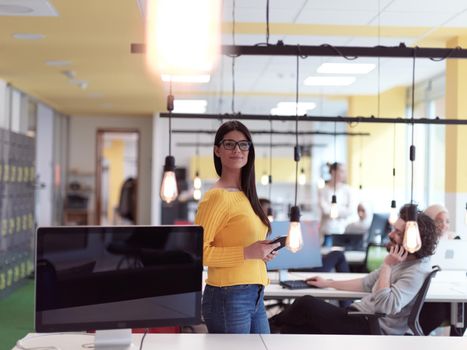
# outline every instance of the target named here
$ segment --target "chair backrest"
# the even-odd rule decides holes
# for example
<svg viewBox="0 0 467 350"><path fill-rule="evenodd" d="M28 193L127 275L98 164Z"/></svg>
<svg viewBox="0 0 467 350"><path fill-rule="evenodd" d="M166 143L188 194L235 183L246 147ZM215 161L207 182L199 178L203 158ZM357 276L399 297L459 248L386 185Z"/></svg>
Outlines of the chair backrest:
<svg viewBox="0 0 467 350"><path fill-rule="evenodd" d="M368 273L380 267L384 259L388 253L385 246L380 244L371 243L367 246L364 264L365 267Z"/></svg>
<svg viewBox="0 0 467 350"><path fill-rule="evenodd" d="M429 273L424 282L422 286L416 296L416 299L408 319L408 325L410 329L414 335L420 336L425 335L419 323L419 315L423 305L428 290L432 279L441 268L438 266L433 266L433 270Z"/></svg>

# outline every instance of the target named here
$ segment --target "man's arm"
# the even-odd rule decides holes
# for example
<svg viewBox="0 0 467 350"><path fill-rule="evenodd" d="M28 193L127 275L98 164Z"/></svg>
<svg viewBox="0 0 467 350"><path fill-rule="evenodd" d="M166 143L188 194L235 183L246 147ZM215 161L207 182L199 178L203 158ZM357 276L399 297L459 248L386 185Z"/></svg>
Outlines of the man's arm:
<svg viewBox="0 0 467 350"><path fill-rule="evenodd" d="M381 267L380 271L379 276L375 284L375 292L378 292L380 290L391 287L390 280L392 268L393 266L398 264L403 261L405 261L408 255L408 252L404 250L403 246L394 246L390 248L389 254L385 258Z"/></svg>
<svg viewBox="0 0 467 350"><path fill-rule="evenodd" d="M325 288L330 287L339 290L362 292L364 291L363 286L363 278L359 278L346 280L340 280L324 279L318 276L307 279L307 283L314 286L321 288Z"/></svg>

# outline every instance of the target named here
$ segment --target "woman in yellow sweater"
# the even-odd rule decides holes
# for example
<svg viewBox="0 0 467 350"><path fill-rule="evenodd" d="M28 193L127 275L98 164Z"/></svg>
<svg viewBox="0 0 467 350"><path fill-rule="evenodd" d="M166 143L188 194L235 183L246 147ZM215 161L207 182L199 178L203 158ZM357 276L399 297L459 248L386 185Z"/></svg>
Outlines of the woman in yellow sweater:
<svg viewBox="0 0 467 350"><path fill-rule="evenodd" d="M206 194L199 205L195 223L204 227L203 264L208 267L208 276L203 296L202 312L207 326L210 333L270 333L269 326L263 302L264 286L269 282L265 262L274 258L277 253L273 250L278 247L279 243L270 244L265 238L270 228L270 224L260 205L256 190L254 164L255 154L250 133L246 126L237 121L228 121L220 126L215 137L213 154L216 171L220 178Z"/></svg>

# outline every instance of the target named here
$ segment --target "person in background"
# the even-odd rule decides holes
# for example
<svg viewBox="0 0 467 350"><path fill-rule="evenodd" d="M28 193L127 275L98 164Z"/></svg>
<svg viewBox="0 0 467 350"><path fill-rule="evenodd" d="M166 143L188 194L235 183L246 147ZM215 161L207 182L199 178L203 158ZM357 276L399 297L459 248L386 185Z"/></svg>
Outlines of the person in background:
<svg viewBox="0 0 467 350"><path fill-rule="evenodd" d="M451 316L451 303L432 303L426 302L423 306L419 317L419 321L425 335L429 335L434 330L444 324L450 324ZM443 205L435 204L426 208L423 212L433 220L438 230L439 238L441 240L460 239L454 232L449 231L450 225L450 220L448 211ZM462 328L458 328L454 326L450 326L450 336L461 336L465 333L466 325ZM464 315L467 315L467 303L464 307Z"/></svg>
<svg viewBox="0 0 467 350"><path fill-rule="evenodd" d="M341 308L311 296L306 296L296 299L292 305L281 313L271 318L270 324L284 333L337 334L370 334L368 320L363 316L349 316L348 311L360 311L366 313L383 313L387 315L379 320L382 332L391 335L402 335L409 331L408 324L408 318L415 301L415 297L431 269L429 256L433 255L437 242L437 230L432 220L426 214L418 213L417 217L422 243L421 249L413 254L408 253L402 246L405 227L408 216L408 204L400 209L400 216L394 225L394 230L388 234L389 240L387 247L389 253L386 257L381 267L362 278L347 280L333 280L314 277L307 280L308 284L321 288L331 287L336 289L370 293L359 302L355 302L348 308Z"/></svg>
<svg viewBox="0 0 467 350"><path fill-rule="evenodd" d="M246 126L238 121L228 121L221 125L217 131L214 142L213 153L215 169L220 178L210 190L206 192L198 207L195 223L204 227L203 262L208 268L208 275L202 301L202 312L209 333L269 333L270 331L263 300L264 287L269 282L265 263L276 256L274 249L278 247L279 243L270 244L265 238L270 229L270 224L260 205L256 192L254 162L255 152L250 133Z"/></svg>
<svg viewBox="0 0 467 350"><path fill-rule="evenodd" d="M442 205L438 204L435 204L428 207L423 212L430 217L435 223L440 233L439 239L449 239L447 240L459 238L453 231L449 231L450 225L450 219L448 210Z"/></svg>
<svg viewBox="0 0 467 350"><path fill-rule="evenodd" d="M331 178L329 182L323 188L318 191L318 202L321 212L320 233L322 240L326 234L339 234L343 233L348 222L351 217L355 212L356 206L354 202L352 188L345 183L346 177L345 169L341 163L336 162L331 164L329 170ZM338 211L338 217L334 219L330 218L332 196L336 194Z"/></svg>
<svg viewBox="0 0 467 350"><path fill-rule="evenodd" d="M371 223L372 215L367 204L360 202L357 207L357 212L359 220L348 224L345 229L344 233L349 233L367 235L369 227Z"/></svg>

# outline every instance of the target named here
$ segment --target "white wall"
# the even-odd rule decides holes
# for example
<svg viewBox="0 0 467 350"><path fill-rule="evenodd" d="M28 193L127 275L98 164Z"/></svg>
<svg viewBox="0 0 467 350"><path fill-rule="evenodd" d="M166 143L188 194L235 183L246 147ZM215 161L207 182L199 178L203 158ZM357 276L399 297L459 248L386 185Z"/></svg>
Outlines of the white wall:
<svg viewBox="0 0 467 350"><path fill-rule="evenodd" d="M9 119L10 114L9 110L10 106L10 90L8 87L7 82L0 80L0 127L5 129L9 129L10 127L10 117Z"/></svg>
<svg viewBox="0 0 467 350"><path fill-rule="evenodd" d="M53 110L39 102L37 112L36 150L36 171L37 181L40 185L36 191L36 219L39 226L48 226L53 224L53 210L52 206L53 200L53 172L54 122L54 114Z"/></svg>
<svg viewBox="0 0 467 350"><path fill-rule="evenodd" d="M77 115L70 117L69 169L78 169L82 172L95 174L96 168L96 137L98 129L109 129L128 128L140 130L140 165L138 183L138 224L150 224L151 220L151 205L152 207L151 190L152 148L152 117L122 116L85 116ZM92 177L92 182L95 189L95 177ZM92 197L90 205L94 206L94 200Z"/></svg>

